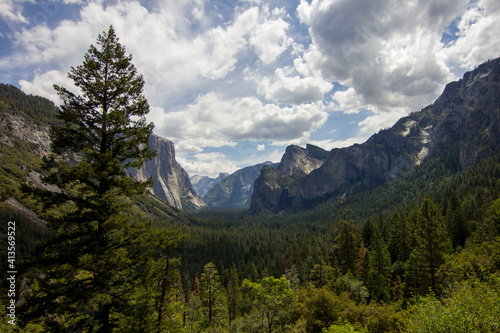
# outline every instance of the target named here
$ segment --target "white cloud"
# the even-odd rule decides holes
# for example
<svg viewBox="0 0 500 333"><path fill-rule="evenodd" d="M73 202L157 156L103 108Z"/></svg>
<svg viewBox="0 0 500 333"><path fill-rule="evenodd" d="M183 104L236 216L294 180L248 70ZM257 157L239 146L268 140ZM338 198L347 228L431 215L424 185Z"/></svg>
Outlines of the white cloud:
<svg viewBox="0 0 500 333"><path fill-rule="evenodd" d="M220 172L226 172L231 174L239 169L226 155L216 152L211 153L199 153L192 156L188 156L181 154L177 154L176 159L187 172L190 176L197 175L205 175L211 177L217 177Z"/></svg>
<svg viewBox="0 0 500 333"><path fill-rule="evenodd" d="M30 82L22 79L19 83L22 90L26 93L45 97L53 101L57 104L62 103L53 87L54 84L64 87L73 92L78 93L78 88L74 87L72 80L68 78L66 74L64 74L57 70L53 70L39 75L35 75L35 78Z"/></svg>
<svg viewBox="0 0 500 333"><path fill-rule="evenodd" d="M261 22L253 29L249 42L255 49L261 61L265 64L269 64L275 61L292 43L292 39L286 35L289 28L289 24L281 18L286 14L283 9L274 9L270 16L267 9L265 9L261 18Z"/></svg>
<svg viewBox="0 0 500 333"><path fill-rule="evenodd" d="M437 3L433 1L406 2L374 0L366 1L352 1L342 0L334 1L320 0L309 3L303 0L298 8L298 17L308 26L313 42L307 51L295 61L296 69L304 75L321 75L328 81L336 81L353 89L336 94L338 104L348 112L353 112L362 107L378 112L390 112L395 108L405 108L407 112L421 108L432 102L441 92L444 85L455 77L447 66L441 40L443 31L456 17L466 13L467 0L448 0Z"/></svg>
<svg viewBox="0 0 500 333"><path fill-rule="evenodd" d="M259 144L256 149L258 151L264 151L266 149L264 144Z"/></svg>
<svg viewBox="0 0 500 333"><path fill-rule="evenodd" d="M287 13L281 9L270 10L264 6L235 7L233 17L222 25L213 16L205 1L199 0L174 1L165 0L148 9L137 1L118 1L107 4L100 1L86 3L81 9L79 19L62 21L54 28L50 28L46 25L38 25L29 29L23 29L16 33L15 40L18 52L2 62L11 68L22 67L26 64L37 64L42 72L45 67L66 72L73 66L80 64L90 44L95 44L97 35L107 30L110 24L114 26L120 41L133 56L133 62L145 77L147 97L153 105L163 106L167 103L176 103L190 91L211 89L212 83L227 79L228 75L234 72L241 57L247 59L252 50L263 63L269 64L276 60L290 45L292 41L287 35L289 24L285 20Z"/></svg>
<svg viewBox="0 0 500 333"><path fill-rule="evenodd" d="M352 137L342 140L313 140L309 143L329 151L330 150L336 148L342 148L351 146L355 144L359 144L364 142L370 137L368 136L354 136L356 137Z"/></svg>
<svg viewBox="0 0 500 333"><path fill-rule="evenodd" d="M198 98L195 103L188 106L183 110L162 115L155 114L156 133L176 141L176 147L181 150L196 152L207 146L218 147L229 145L235 145L235 141L242 141L246 140L257 141L267 140L277 145L286 144L290 142L307 142L311 133L319 128L326 122L327 116L325 108L321 102L283 107L273 104L264 104L255 97L237 98L229 100L225 100L213 93L209 93Z"/></svg>
<svg viewBox="0 0 500 333"><path fill-rule="evenodd" d="M393 126L397 120L407 115L407 110L404 108L395 108L388 112L374 112L369 116L362 121L357 124L360 128L358 135L360 137L365 137L366 139L373 134L377 132L381 129L385 129Z"/></svg>
<svg viewBox="0 0 500 333"><path fill-rule="evenodd" d="M456 66L467 70L471 70L476 66L488 59L492 59L500 56L500 40L497 32L500 31L500 5L498 1L486 0L482 0L472 4L469 9L460 19L457 25L458 30L458 39L442 51L443 54L450 66Z"/></svg>
<svg viewBox="0 0 500 333"><path fill-rule="evenodd" d="M298 75L292 76L293 69L289 67L284 68L277 68L274 73L273 77L267 77L251 76L248 78L258 84L257 92L268 100L280 104L300 104L308 102L314 102L322 100L325 94L332 89L331 83L327 82L320 77L301 77Z"/></svg>
<svg viewBox="0 0 500 333"><path fill-rule="evenodd" d="M20 5L25 1L21 0L3 0L0 4L0 18L4 19L8 25L10 22L11 24L20 23L25 23L27 22L26 18L22 14L22 8Z"/></svg>
<svg viewBox="0 0 500 333"><path fill-rule="evenodd" d="M332 105L333 110L337 111L341 111L347 114L357 113L363 108L367 107L362 101L360 97L356 93L355 89L351 88L344 91L337 91L333 96L334 103Z"/></svg>

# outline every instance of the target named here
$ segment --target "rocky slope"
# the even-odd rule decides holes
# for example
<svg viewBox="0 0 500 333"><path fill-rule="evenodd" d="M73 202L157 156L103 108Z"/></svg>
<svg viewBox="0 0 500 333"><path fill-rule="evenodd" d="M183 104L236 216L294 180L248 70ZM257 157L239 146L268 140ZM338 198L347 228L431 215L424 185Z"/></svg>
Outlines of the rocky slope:
<svg viewBox="0 0 500 333"><path fill-rule="evenodd" d="M328 152L318 147L308 144L305 149L295 145L288 146L280 162L275 168L268 166L264 166L260 175L255 181L254 189L251 200L251 209L254 213L266 209L276 213L285 208L286 200L286 188L290 185L309 174L322 165L328 156Z"/></svg>
<svg viewBox="0 0 500 333"><path fill-rule="evenodd" d="M197 195L195 190L192 185L187 173L175 159L175 151L173 142L153 134L150 138L150 145L151 149L157 151L157 156L150 160L145 162L141 168L128 170L131 176L136 179L142 181L152 177L154 181L154 185L152 189L153 194L177 208L184 209L189 209L193 208L197 209L207 207L202 199Z"/></svg>
<svg viewBox="0 0 500 333"><path fill-rule="evenodd" d="M461 80L447 85L442 94L433 104L398 121L392 128L381 131L362 144L340 149L333 149L324 163L309 174L292 182L280 183L279 174L267 168L262 170L262 174L256 182L251 206L252 212L256 213L265 209L276 212L289 208L300 208L321 198L327 197L349 188L367 189L375 187L406 172L410 171L430 158L438 158L454 152L458 153L458 168L466 169L484 157L500 151L500 59L496 59L483 64L473 71L466 73Z"/></svg>
<svg viewBox="0 0 500 333"><path fill-rule="evenodd" d="M255 179L259 176L263 167L274 165L273 163L268 162L244 168L237 171L226 178L212 188L203 198L205 202L209 207L223 209L249 209L251 197L253 191Z"/></svg>
<svg viewBox="0 0 500 333"><path fill-rule="evenodd" d="M213 178L206 176L204 176L196 175L190 178L193 187L198 195L202 198L216 185L230 175L229 173L220 173L217 178Z"/></svg>
<svg viewBox="0 0 500 333"><path fill-rule="evenodd" d="M9 186L36 177L32 170L39 170L40 157L47 155L50 151L49 125L57 122L56 118L57 110L53 103L42 97L27 95L15 87L10 85L0 84L0 188ZM186 172L175 159L174 143L152 134L150 141L152 149L158 151L158 155L138 170L129 170L130 174L140 180L146 179L152 176L155 182L152 193L177 208L201 208L206 206L193 188Z"/></svg>

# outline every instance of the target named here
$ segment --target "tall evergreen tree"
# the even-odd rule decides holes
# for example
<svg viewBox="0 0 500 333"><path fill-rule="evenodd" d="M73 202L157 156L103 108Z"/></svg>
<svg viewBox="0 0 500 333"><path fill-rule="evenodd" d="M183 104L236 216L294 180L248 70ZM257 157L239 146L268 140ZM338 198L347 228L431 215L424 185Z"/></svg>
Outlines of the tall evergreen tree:
<svg viewBox="0 0 500 333"><path fill-rule="evenodd" d="M372 298L381 301L389 301L391 263L390 254L386 244L383 239L381 230L377 228L372 239L372 244L370 248L370 263L369 278L370 290Z"/></svg>
<svg viewBox="0 0 500 333"><path fill-rule="evenodd" d="M434 294L438 294L440 290L440 285L437 273L440 266L444 263L445 255L451 251L451 244L443 217L434 203L429 197L425 197L419 211L416 235L416 246L410 255L406 282L411 284L414 292L421 294L426 294L430 289Z"/></svg>
<svg viewBox="0 0 500 333"><path fill-rule="evenodd" d="M356 271L356 259L357 259L361 242L361 237L359 231L354 228L353 221L348 214L348 212L345 208L345 200L344 196L341 200L342 208L340 212L341 217L337 221L337 225L334 231L333 240L334 241L333 254L338 261L343 274L347 273L349 270L351 273Z"/></svg>
<svg viewBox="0 0 500 333"><path fill-rule="evenodd" d="M238 271L234 263L230 271L230 279L228 285L228 301L229 321L231 322L236 319L239 312L239 305L241 296L240 293L240 286L238 274Z"/></svg>
<svg viewBox="0 0 500 333"><path fill-rule="evenodd" d="M447 203L445 213L445 220L448 227L448 231L452 242L453 248L459 246L463 247L465 245L465 241L470 234L468 230L466 220L466 216L461 203L457 194L455 191L451 191L445 203Z"/></svg>
<svg viewBox="0 0 500 333"><path fill-rule="evenodd" d="M222 292L219 273L216 267L213 263L207 263L204 267L200 280L200 297L202 305L206 311L208 325L213 326L224 326L224 318L227 318L226 305L225 298Z"/></svg>
<svg viewBox="0 0 500 333"><path fill-rule="evenodd" d="M39 189L30 189L44 204L50 228L58 234L47 246L40 261L43 266L39 281L41 285L37 300L29 311L34 315L37 311L48 321L47 330L60 332L66 330L82 330L97 332L111 332L127 307L128 295L141 282L138 268L146 251L141 245L150 241L156 248L168 246L176 241L176 234L158 232L153 235L147 232L146 225L132 222L123 210L131 206L130 197L143 194L152 181L139 182L126 175L126 168L138 167L156 154L149 147L149 139L154 125L146 122L145 116L149 111L149 105L142 92L145 82L132 63L132 57L125 54L125 48L120 44L113 28L107 30L97 37L97 46L91 45L84 58L83 64L70 70L69 75L80 92L80 96L63 87L54 86L63 102L58 115L61 125L51 127L51 134L53 155L44 161L45 182L59 189L51 192Z"/></svg>

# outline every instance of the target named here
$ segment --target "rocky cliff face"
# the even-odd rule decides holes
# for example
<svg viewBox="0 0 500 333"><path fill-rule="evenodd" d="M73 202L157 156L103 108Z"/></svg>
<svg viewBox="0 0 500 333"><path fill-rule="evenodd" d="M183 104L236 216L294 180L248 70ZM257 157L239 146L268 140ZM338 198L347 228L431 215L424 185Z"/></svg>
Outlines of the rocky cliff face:
<svg viewBox="0 0 500 333"><path fill-rule="evenodd" d="M191 183L187 173L175 159L174 143L168 140L155 135L151 135L150 140L150 145L151 149L157 151L157 156L146 162L141 168L128 170L131 176L136 179L142 181L146 180L151 176L155 182L152 191L157 197L166 201L173 206L182 209L188 209L193 208L197 209L207 207L203 201L196 193Z"/></svg>
<svg viewBox="0 0 500 333"><path fill-rule="evenodd" d="M48 155L50 151L50 146L51 142L49 134L49 129L48 125L41 125L23 116L9 112L0 112L0 143L13 147L15 146L14 139L16 138L24 142L34 143L37 147L33 149L33 153L40 157Z"/></svg>
<svg viewBox="0 0 500 333"><path fill-rule="evenodd" d="M334 194L350 185L365 189L372 188L413 169L430 157L439 157L458 149L459 159L459 168L466 169L484 157L500 151L500 58L479 66L476 70L466 73L462 80L448 84L443 93L433 104L398 121L392 128L381 131L362 144L340 149L333 149L326 160L322 165L305 176L285 184L279 182L280 175L268 169L264 170L255 185L255 190L252 199L252 212L256 213L264 209L275 212L292 207L301 207L320 198Z"/></svg>
<svg viewBox="0 0 500 333"><path fill-rule="evenodd" d="M190 178L193 187L198 195L202 198L216 185L226 178L231 174L227 173L220 173L217 178L213 178L206 176L202 176L196 175Z"/></svg>
<svg viewBox="0 0 500 333"><path fill-rule="evenodd" d="M259 212L263 210L268 210L275 213L286 208L288 204L288 186L292 184L321 166L328 156L328 152L318 147L308 144L305 149L295 145L288 146L279 164L274 168L268 166L264 166L260 175L255 181L254 188L251 200L251 212Z"/></svg>
<svg viewBox="0 0 500 333"><path fill-rule="evenodd" d="M273 165L270 161L257 165L244 168L239 170L232 174L216 185L203 197L203 199L209 207L225 209L246 209L250 207L251 196L254 188L254 181L260 174L263 167Z"/></svg>

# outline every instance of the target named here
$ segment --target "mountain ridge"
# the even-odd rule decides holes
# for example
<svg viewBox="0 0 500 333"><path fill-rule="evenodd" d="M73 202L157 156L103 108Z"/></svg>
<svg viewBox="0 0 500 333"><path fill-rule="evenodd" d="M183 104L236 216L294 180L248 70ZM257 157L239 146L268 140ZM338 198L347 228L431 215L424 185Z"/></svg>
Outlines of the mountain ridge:
<svg viewBox="0 0 500 333"><path fill-rule="evenodd" d="M278 182L280 176L267 169L263 170L256 183L251 205L252 214L267 210L276 213L291 208L300 209L321 198L332 195L350 186L356 186L362 189L371 189L400 176L432 157L438 157L457 147L459 151L459 168L465 169L478 162L482 157L491 155L500 149L500 101L498 97L500 89L500 58L483 63L473 71L466 73L461 80L449 83L439 98L432 104L421 110L402 118L391 128L380 131L369 138L366 142L348 147L332 149L324 163L309 174L284 185Z"/></svg>
<svg viewBox="0 0 500 333"><path fill-rule="evenodd" d="M214 186L203 198L205 202L209 207L219 209L248 209L250 205L251 196L253 192L255 179L258 177L263 167L274 165L272 162L265 162L253 166L249 166L238 170Z"/></svg>

